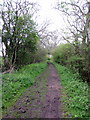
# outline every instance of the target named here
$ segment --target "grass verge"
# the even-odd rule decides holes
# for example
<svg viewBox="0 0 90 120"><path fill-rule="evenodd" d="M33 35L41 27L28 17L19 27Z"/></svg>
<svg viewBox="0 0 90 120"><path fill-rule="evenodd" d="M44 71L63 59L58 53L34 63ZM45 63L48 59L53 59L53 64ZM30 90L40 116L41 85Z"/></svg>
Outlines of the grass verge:
<svg viewBox="0 0 90 120"><path fill-rule="evenodd" d="M88 112L89 108L89 104L90 104L88 97L89 99L89 93L88 95L89 88L87 84L88 83L82 82L82 80L80 78L79 74L75 73L75 74L71 72L68 68L65 67L55 63L56 68L60 76L61 82L65 95L62 96L62 101L64 105L65 109L64 107L66 114L66 116L68 116L72 118L81 118L90 117L89 110Z"/></svg>
<svg viewBox="0 0 90 120"><path fill-rule="evenodd" d="M35 63L37 64L33 64L27 65L23 67L18 71L16 71L12 74L6 74L2 75L2 97L3 95L2 100L3 101L2 104L3 113L5 113L6 109L12 105L25 90L27 88L31 86L35 81L35 77L36 77L43 72L46 66L46 64L44 63Z"/></svg>

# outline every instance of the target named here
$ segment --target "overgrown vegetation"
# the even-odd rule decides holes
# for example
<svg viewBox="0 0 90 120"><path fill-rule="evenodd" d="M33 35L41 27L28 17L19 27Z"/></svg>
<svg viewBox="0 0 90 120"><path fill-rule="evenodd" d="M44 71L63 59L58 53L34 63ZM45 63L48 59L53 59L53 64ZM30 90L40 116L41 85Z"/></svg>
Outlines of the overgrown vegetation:
<svg viewBox="0 0 90 120"><path fill-rule="evenodd" d="M45 62L47 58L46 53L47 55L47 49L42 46L39 44L37 44L37 48L36 52L33 53L35 54L32 54L29 56L33 63L40 62Z"/></svg>
<svg viewBox="0 0 90 120"><path fill-rule="evenodd" d="M71 0L67 1L58 1L56 7L56 9L62 13L63 15L63 19L65 19L66 23L65 29L62 30L62 40L63 40L68 42L68 47L67 49L67 44L63 45L63 48L61 44L59 47L60 47L58 52L56 56L58 57L54 59L56 60L54 61L62 62L62 65L66 64L68 66L75 71L79 72L84 80L88 81L88 85L90 82L90 1L86 0L82 2L83 1L74 0ZM73 51L69 51L72 46ZM73 55L72 53L73 52Z"/></svg>
<svg viewBox="0 0 90 120"><path fill-rule="evenodd" d="M89 63L90 65L88 57L85 53L84 55L83 52L82 44L79 44L79 53L76 53L76 48L73 44L72 42L71 44L69 43L65 44L62 44L57 47L53 52L53 58L55 62L61 64L61 65L65 65L67 67L71 69L75 72L77 73L77 72L82 76L83 80L83 81L87 81L89 85L90 79L90 72Z"/></svg>
<svg viewBox="0 0 90 120"><path fill-rule="evenodd" d="M44 72L44 68L45 70L46 64L44 63L40 63L38 64L39 63L35 64L27 65L23 67L18 71L16 71L12 74L6 74L2 75L2 84L3 82L2 87L3 103L2 107L5 112L5 108L6 109L14 103L24 90L32 85L35 81L35 77L39 75L43 70Z"/></svg>
<svg viewBox="0 0 90 120"><path fill-rule="evenodd" d="M90 117L89 110L89 104L90 104L88 91L89 89L89 88L86 82L85 83L83 82L82 81L79 75L75 73L75 74L70 71L70 70L65 67L55 63L56 69L57 69L60 76L60 80L63 87L63 92L64 90L65 95L62 96L62 100L65 107L64 110L66 110L65 113L66 111L66 116L68 116L72 118L78 117L79 118Z"/></svg>

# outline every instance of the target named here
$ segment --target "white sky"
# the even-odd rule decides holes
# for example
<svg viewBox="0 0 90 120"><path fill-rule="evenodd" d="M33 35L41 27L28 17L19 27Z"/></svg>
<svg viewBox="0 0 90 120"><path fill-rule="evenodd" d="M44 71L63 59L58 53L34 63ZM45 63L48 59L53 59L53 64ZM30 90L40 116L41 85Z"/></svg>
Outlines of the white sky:
<svg viewBox="0 0 90 120"><path fill-rule="evenodd" d="M35 0L40 6L40 9L37 16L38 16L37 19L38 24L40 24L44 21L50 21L51 25L50 23L48 30L49 28L49 31L52 31L57 29L60 30L63 26L64 24L63 19L59 11L54 9L53 7L55 7L57 0ZM31 0L33 1L35 1L33 0Z"/></svg>

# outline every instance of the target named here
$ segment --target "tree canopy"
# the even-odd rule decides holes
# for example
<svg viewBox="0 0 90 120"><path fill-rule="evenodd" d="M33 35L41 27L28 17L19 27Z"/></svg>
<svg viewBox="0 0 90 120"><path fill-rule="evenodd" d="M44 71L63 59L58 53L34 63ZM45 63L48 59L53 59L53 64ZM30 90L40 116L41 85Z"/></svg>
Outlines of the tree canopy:
<svg viewBox="0 0 90 120"><path fill-rule="evenodd" d="M4 1L2 8L2 18L3 22L2 33L2 44L3 44L5 48L5 52L3 51L2 50L4 60L4 64L7 70L8 69L11 67L14 67L16 65L31 63L30 59L27 58L34 52L35 52L37 43L39 39L39 37L36 30L35 26L36 26L33 20L32 21L33 10L35 5L34 3L30 3L27 1L22 2L20 1L16 2L12 1Z"/></svg>

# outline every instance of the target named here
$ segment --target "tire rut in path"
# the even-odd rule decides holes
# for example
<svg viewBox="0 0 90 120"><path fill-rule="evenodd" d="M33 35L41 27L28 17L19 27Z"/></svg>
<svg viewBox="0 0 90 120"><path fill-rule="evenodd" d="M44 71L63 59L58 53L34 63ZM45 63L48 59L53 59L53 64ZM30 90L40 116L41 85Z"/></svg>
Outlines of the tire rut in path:
<svg viewBox="0 0 90 120"><path fill-rule="evenodd" d="M61 118L62 116L62 111L60 111L61 104L60 101L60 90L61 88L58 74L54 66L55 65L49 64L49 68L47 69L49 69L48 84L48 91L46 95L46 101L44 107L42 111L43 111L42 116L42 118Z"/></svg>

